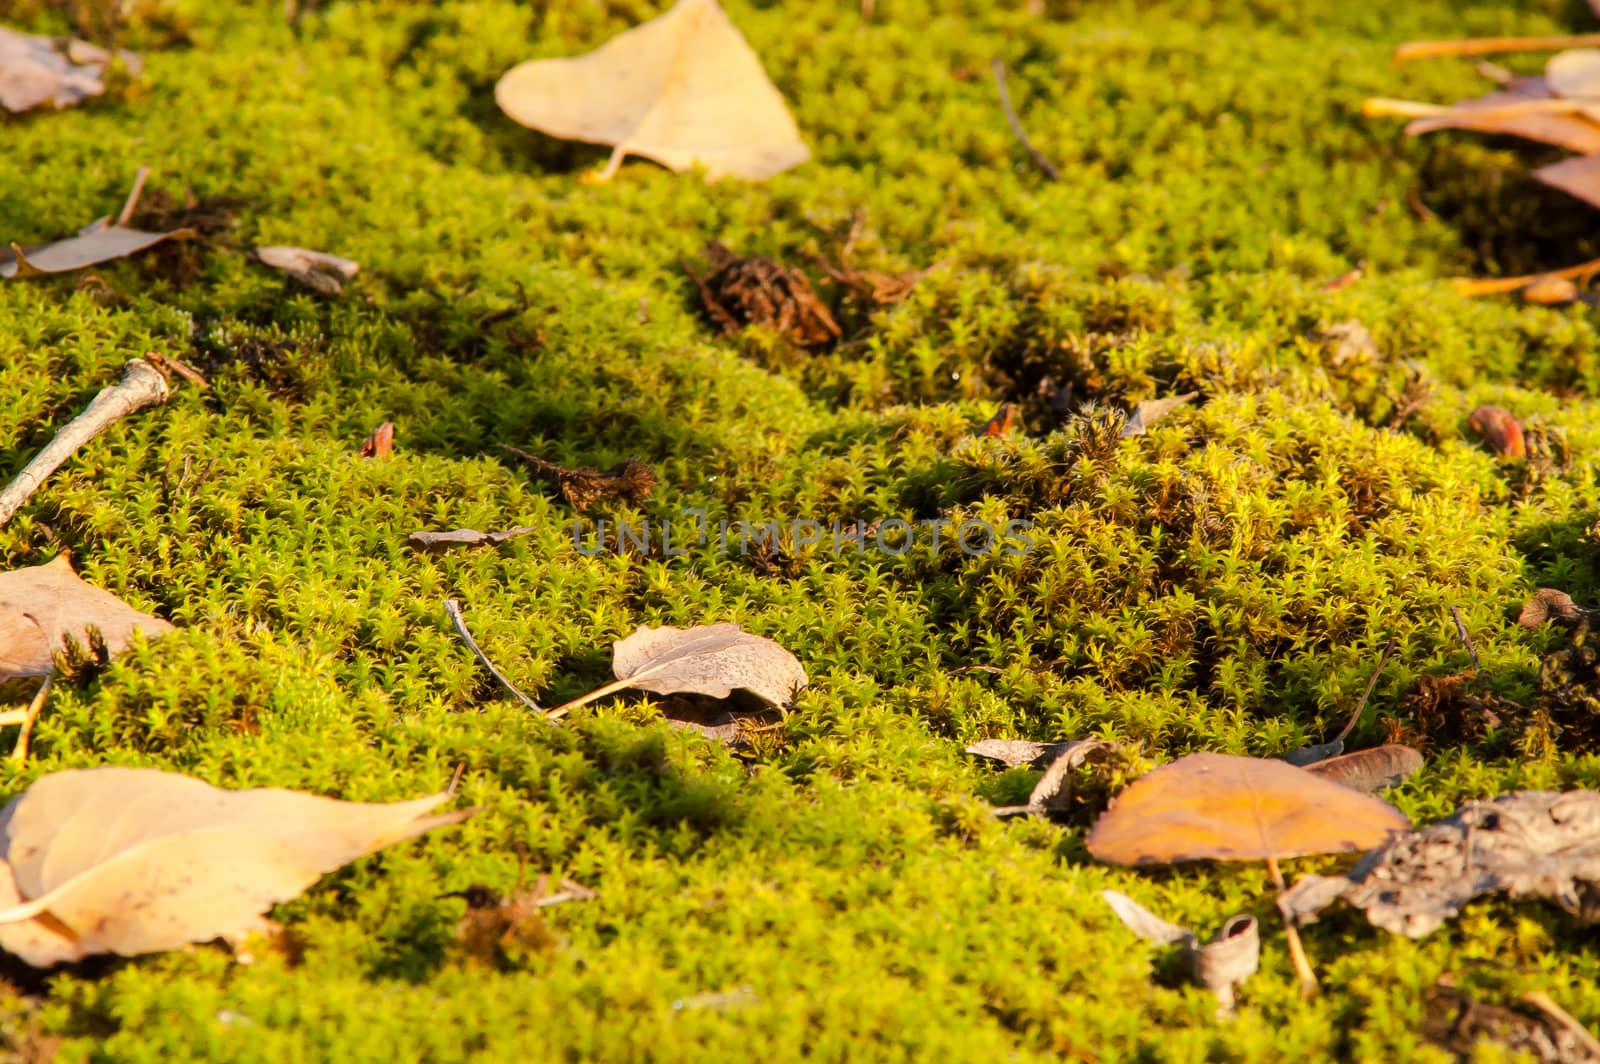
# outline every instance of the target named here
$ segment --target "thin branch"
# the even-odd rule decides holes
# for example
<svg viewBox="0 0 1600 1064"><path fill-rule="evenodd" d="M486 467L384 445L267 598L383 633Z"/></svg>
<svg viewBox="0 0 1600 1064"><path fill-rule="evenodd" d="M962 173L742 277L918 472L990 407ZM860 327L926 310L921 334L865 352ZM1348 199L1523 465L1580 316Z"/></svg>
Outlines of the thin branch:
<svg viewBox="0 0 1600 1064"><path fill-rule="evenodd" d="M1518 290L1540 279L1549 278L1575 280L1585 283L1589 277L1600 272L1600 258L1554 271L1506 278L1490 279L1454 278L1452 283L1460 295L1469 297L1474 296L1502 294Z"/></svg>
<svg viewBox="0 0 1600 1064"><path fill-rule="evenodd" d="M1467 631L1458 607L1453 604L1449 608L1456 626L1458 635L1467 650L1475 668L1481 672L1482 666L1474 645Z"/></svg>
<svg viewBox="0 0 1600 1064"><path fill-rule="evenodd" d="M1037 165L1051 181L1062 181L1062 176L1054 164L1037 149L1026 134L1014 109L1007 89L1005 64L999 58L992 60L991 65L1001 104L1006 118L1012 130L1017 138L1030 154Z"/></svg>
<svg viewBox="0 0 1600 1064"><path fill-rule="evenodd" d="M1368 702L1377 682L1395 647L1396 637L1391 636L1377 666L1374 670L1355 709L1334 741L1342 744L1358 722Z"/></svg>
<svg viewBox="0 0 1600 1064"><path fill-rule="evenodd" d="M17 476L0 494L0 527L4 526L38 489L46 479L81 447L118 420L147 407L165 402L171 393L167 379L149 363L141 359L132 359L126 364L122 380L117 384L103 389L80 415L57 432L53 439Z"/></svg>
<svg viewBox="0 0 1600 1064"><path fill-rule="evenodd" d="M460 637L479 662L492 674L497 681L529 708L540 713L545 712L541 707L517 688L487 657L478 645L467 627L458 602L454 599L447 599L444 603L444 607Z"/></svg>
<svg viewBox="0 0 1600 1064"><path fill-rule="evenodd" d="M151 172L149 166L139 166L134 184L116 220L116 226L127 226L136 208L146 182Z"/></svg>
<svg viewBox="0 0 1600 1064"><path fill-rule="evenodd" d="M1585 113L1584 101L1561 98L1521 100L1494 107L1473 108L1380 97L1374 97L1363 100L1362 111L1364 117L1465 119L1480 122L1529 115L1564 115Z"/></svg>
<svg viewBox="0 0 1600 1064"><path fill-rule="evenodd" d="M1509 52L1557 50L1600 46L1600 34L1591 33L1576 35L1477 38L1453 40L1414 41L1399 45L1393 56L1394 62L1403 62L1416 59L1455 56L1473 56Z"/></svg>
<svg viewBox="0 0 1600 1064"><path fill-rule="evenodd" d="M17 764L25 764L29 750L29 742L32 729L42 710L52 685L52 676L46 675L39 689L30 704L22 724L19 736L10 757L11 761Z"/></svg>

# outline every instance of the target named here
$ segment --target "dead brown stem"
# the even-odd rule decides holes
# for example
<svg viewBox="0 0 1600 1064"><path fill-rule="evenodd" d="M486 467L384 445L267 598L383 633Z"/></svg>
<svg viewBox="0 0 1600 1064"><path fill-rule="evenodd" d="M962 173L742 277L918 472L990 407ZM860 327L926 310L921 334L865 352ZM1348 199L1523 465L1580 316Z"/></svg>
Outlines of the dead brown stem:
<svg viewBox="0 0 1600 1064"><path fill-rule="evenodd" d="M1319 982L1309 963L1296 927L1290 916L1284 912L1280 903L1280 914L1283 920L1290 956L1300 982L1301 997L1314 997L1319 991ZM1287 889L1276 859L1269 856L1266 860L1267 867L1280 898Z"/></svg>

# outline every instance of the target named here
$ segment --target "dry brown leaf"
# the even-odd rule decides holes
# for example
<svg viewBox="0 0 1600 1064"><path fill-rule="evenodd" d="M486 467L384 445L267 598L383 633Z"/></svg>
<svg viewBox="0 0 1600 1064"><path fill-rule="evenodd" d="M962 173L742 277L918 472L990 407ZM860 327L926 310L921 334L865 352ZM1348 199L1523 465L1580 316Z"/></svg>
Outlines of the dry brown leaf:
<svg viewBox="0 0 1600 1064"><path fill-rule="evenodd" d="M1523 429L1520 423L1509 411L1495 405L1485 405L1475 408L1469 416L1469 425L1482 436L1485 442L1493 452L1504 457L1521 458L1526 456L1526 447Z"/></svg>
<svg viewBox="0 0 1600 1064"><path fill-rule="evenodd" d="M150 232L129 227L126 223L133 214L149 170L141 167L129 196L117 218L103 217L88 224L74 236L47 244L24 248L12 241L7 249L0 249L0 278L25 277L66 272L129 256L169 240L194 238L197 234L193 228L181 228L163 232Z"/></svg>
<svg viewBox="0 0 1600 1064"><path fill-rule="evenodd" d="M1541 588L1525 602L1516 621L1521 627L1536 628L1548 622L1552 617L1565 622L1575 623L1587 615L1588 611L1576 604L1569 594L1556 589Z"/></svg>
<svg viewBox="0 0 1600 1064"><path fill-rule="evenodd" d="M632 635L614 644L613 669L617 681L548 712L547 716L559 716L575 707L620 690L639 689L665 695L688 693L726 700L736 691L746 691L768 707L783 707L808 681L804 668L791 653L775 642L743 631L738 624L725 623L688 628L640 626Z"/></svg>
<svg viewBox="0 0 1600 1064"><path fill-rule="evenodd" d="M1580 153L1600 151L1600 123L1581 113L1553 113L1526 109L1532 101L1551 101L1556 97L1541 78L1521 78L1514 81L1506 90L1461 102L1436 114L1415 119L1405 127L1406 134L1412 136L1449 129L1513 136L1558 146Z"/></svg>
<svg viewBox="0 0 1600 1064"><path fill-rule="evenodd" d="M1313 923L1321 911L1339 899L1365 911L1372 925L1417 939L1435 930L1475 898L1492 893L1549 899L1586 923L1600 921L1600 793L1578 790L1567 792L1513 792L1486 802L1469 802L1450 817L1419 830L1407 832L1362 859L1345 877L1305 876L1279 900L1284 913L1300 923Z"/></svg>
<svg viewBox="0 0 1600 1064"><path fill-rule="evenodd" d="M357 262L329 254L291 246L262 246L255 249L256 256L264 264L281 271L303 284L323 294L336 295L341 292L343 282L353 279L359 272L361 266Z"/></svg>
<svg viewBox="0 0 1600 1064"><path fill-rule="evenodd" d="M1421 753L1410 747L1394 743L1326 759L1304 766L1305 770L1358 791L1369 792L1395 786L1420 769L1425 762Z"/></svg>
<svg viewBox="0 0 1600 1064"><path fill-rule="evenodd" d="M90 629L96 630L113 656L128 648L136 632L151 640L175 629L169 622L134 609L112 594L88 584L76 575L65 552L46 564L0 573L0 680L49 675L54 654L66 649L68 640L87 645Z"/></svg>
<svg viewBox="0 0 1600 1064"><path fill-rule="evenodd" d="M587 56L528 61L507 72L496 85L496 103L515 121L553 136L613 146L616 150L597 180L612 178L626 154L644 155L678 172L702 165L710 178L729 176L760 180L806 161L811 156L784 102L746 41L715 0L680 0L667 13L621 34Z"/></svg>
<svg viewBox="0 0 1600 1064"><path fill-rule="evenodd" d="M1198 396L1199 392L1191 392L1180 395L1138 403L1121 430L1121 436L1125 438L1145 433L1150 425L1169 414L1174 410L1190 402Z"/></svg>
<svg viewBox="0 0 1600 1064"><path fill-rule="evenodd" d="M1259 860L1367 849L1408 828L1410 822L1394 807L1279 760L1208 753L1191 754L1141 777L1124 790L1096 823L1086 842L1093 856L1108 863L1139 865L1202 859Z"/></svg>
<svg viewBox="0 0 1600 1064"><path fill-rule="evenodd" d="M358 451L357 457L383 459L391 458L393 451L393 443L396 427L393 422L385 421L378 426L365 438Z"/></svg>
<svg viewBox="0 0 1600 1064"><path fill-rule="evenodd" d="M262 914L276 903L296 897L323 874L370 852L467 818L474 809L424 816L451 796L448 792L409 801L384 804L353 803L281 789L223 790L187 776L146 768L103 767L48 774L11 801L0 815L0 947L39 968L104 952L130 956L221 938L235 940L263 928Z"/></svg>
<svg viewBox="0 0 1600 1064"><path fill-rule="evenodd" d="M1016 426L1018 409L1015 404L1005 403L999 408L995 414L983 427L979 435L986 437L1002 437L1010 434Z"/></svg>
<svg viewBox="0 0 1600 1064"><path fill-rule="evenodd" d="M30 35L0 26L0 106L13 113L21 113L47 104L59 109L71 106L106 91L102 78L113 57L112 53L80 40ZM139 55L119 50L114 56L130 71L136 74L140 67Z"/></svg>
<svg viewBox="0 0 1600 1064"><path fill-rule="evenodd" d="M457 546L497 545L508 540L534 532L536 526L525 526L498 532L486 533L470 529L460 529L439 532L417 531L408 535L408 543L416 549L439 553Z"/></svg>
<svg viewBox="0 0 1600 1064"><path fill-rule="evenodd" d="M1534 170L1532 175L1542 183L1561 190L1593 206L1600 206L1600 154L1588 154L1577 156Z"/></svg>
<svg viewBox="0 0 1600 1064"><path fill-rule="evenodd" d="M1147 941L1157 945L1180 945L1191 980L1217 995L1220 1012L1230 1012L1235 1004L1234 988L1255 973L1259 966L1260 949L1259 926L1253 916L1237 915L1227 920L1211 942L1203 945L1192 931L1162 919L1127 896L1112 890L1102 890L1101 895L1125 926Z"/></svg>

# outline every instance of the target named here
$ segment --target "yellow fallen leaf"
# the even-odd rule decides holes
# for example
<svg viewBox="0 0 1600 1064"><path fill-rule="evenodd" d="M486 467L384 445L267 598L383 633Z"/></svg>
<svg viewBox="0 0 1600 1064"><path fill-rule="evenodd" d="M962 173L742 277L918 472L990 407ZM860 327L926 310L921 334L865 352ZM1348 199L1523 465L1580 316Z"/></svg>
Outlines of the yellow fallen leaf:
<svg viewBox="0 0 1600 1064"><path fill-rule="evenodd" d="M130 956L223 938L235 941L267 925L261 915L273 905L297 896L323 874L370 852L465 819L474 809L424 816L451 796L448 792L389 804L355 803L281 789L222 790L187 776L147 768L105 767L48 774L0 811L0 947L39 968L104 952Z"/></svg>
<svg viewBox="0 0 1600 1064"><path fill-rule="evenodd" d="M585 56L528 61L507 72L496 86L496 103L515 121L556 137L614 146L615 152L595 180L610 180L626 155L643 155L679 172L701 165L712 179L727 176L761 180L805 161L811 156L780 94L768 78L758 57L715 0L680 0L669 12L623 33Z"/></svg>

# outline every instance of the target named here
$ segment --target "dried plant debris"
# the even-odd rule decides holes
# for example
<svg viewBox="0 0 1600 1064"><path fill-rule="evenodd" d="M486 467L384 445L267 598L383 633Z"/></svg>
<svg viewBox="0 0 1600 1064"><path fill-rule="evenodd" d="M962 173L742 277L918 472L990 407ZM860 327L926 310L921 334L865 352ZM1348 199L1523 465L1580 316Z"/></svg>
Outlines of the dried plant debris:
<svg viewBox="0 0 1600 1064"><path fill-rule="evenodd" d="M1102 740L1081 740L1062 744L1053 744L1059 747L1044 769L1044 773L1031 791L1026 805L995 808L994 815L1001 816L1024 814L1045 815L1071 810L1074 797L1073 777L1076 770L1093 760L1106 762L1118 748L1117 744Z"/></svg>
<svg viewBox="0 0 1600 1064"><path fill-rule="evenodd" d="M804 162L811 156L782 98L743 36L715 0L680 0L667 13L621 34L587 56L527 61L503 75L494 96L501 109L515 121L552 136L614 146L610 162L593 180L610 180L628 154L644 156L680 172L700 165L711 179L729 176L759 181Z"/></svg>
<svg viewBox="0 0 1600 1064"><path fill-rule="evenodd" d="M49 675L55 655L67 649L69 641L87 645L92 632L97 633L110 656L120 653L130 645L137 633L150 640L175 630L169 622L132 608L115 596L80 579L73 570L65 552L46 564L0 573L0 680Z"/></svg>
<svg viewBox="0 0 1600 1064"><path fill-rule="evenodd" d="M67 272L129 256L169 240L190 239L198 235L194 229L184 228L163 232L151 232L133 228L127 224L135 209L148 170L142 167L122 211L115 221L108 216L96 220L83 227L76 235L52 243L25 248L13 241L7 250L0 250L0 278L26 277Z"/></svg>
<svg viewBox="0 0 1600 1064"><path fill-rule="evenodd" d="M452 795L448 792L390 804L353 803L281 789L223 790L187 776L145 768L103 767L55 772L35 782L0 813L0 947L38 968L105 952L131 956L222 938L234 941L269 927L260 915L276 903L294 898L327 872L370 852L465 819L474 809L427 815Z"/></svg>
<svg viewBox="0 0 1600 1064"><path fill-rule="evenodd" d="M703 274L685 263L683 269L696 282L707 318L725 335L732 335L751 323L774 328L802 348L823 348L837 341L843 332L826 304L820 300L803 272L760 256L741 258L714 240L706 245L705 254L710 263Z"/></svg>
<svg viewBox="0 0 1600 1064"><path fill-rule="evenodd" d="M1151 424L1166 416L1176 409L1194 400L1200 393L1190 392L1181 395L1141 402L1136 405L1121 429L1120 435L1124 438L1144 434Z"/></svg>
<svg viewBox="0 0 1600 1064"><path fill-rule="evenodd" d="M501 897L486 887L476 885L452 894L465 899L467 907L455 930L456 940L468 957L506 967L513 966L525 957L551 951L560 943L543 918L543 911L550 907L569 902L590 900L598 896L596 892L570 879L563 878L552 890L549 875L540 875L532 889L515 891L510 897Z"/></svg>
<svg viewBox="0 0 1600 1064"><path fill-rule="evenodd" d="M1538 628L1553 620L1569 624L1579 622L1591 612L1578 606L1568 594L1557 589L1540 588L1526 601L1518 615L1517 623L1524 628Z"/></svg>
<svg viewBox="0 0 1600 1064"><path fill-rule="evenodd" d="M527 464L537 479L557 484L566 501L576 510L584 510L603 500L615 499L629 503L637 503L650 496L656 482L654 472L638 458L631 458L604 471L589 467L573 469L562 466L510 445L500 444L501 449L517 457Z"/></svg>
<svg viewBox="0 0 1600 1064"><path fill-rule="evenodd" d="M613 670L618 680L546 713L555 718L576 707L621 690L637 689L665 695L690 694L725 699L744 691L765 707L780 708L791 702L796 692L809 682L804 669L794 655L775 642L743 631L738 624L725 623L688 628L640 626L632 635L613 644Z"/></svg>
<svg viewBox="0 0 1600 1064"><path fill-rule="evenodd" d="M392 422L387 421L380 424L365 438L356 455L363 458L387 459L392 456L396 425Z"/></svg>
<svg viewBox="0 0 1600 1064"><path fill-rule="evenodd" d="M360 263L331 254L290 246L264 246L255 248L255 255L263 264L283 272L300 283L325 295L337 295L342 291L343 283L353 279L360 271Z"/></svg>
<svg viewBox="0 0 1600 1064"><path fill-rule="evenodd" d="M1305 770L1358 791L1371 792L1396 786L1423 767L1425 760L1419 751L1405 745L1389 744L1374 748L1333 757L1304 766Z"/></svg>
<svg viewBox="0 0 1600 1064"><path fill-rule="evenodd" d="M1177 945L1182 952L1189 977L1197 984L1213 992L1218 998L1219 1012L1231 1012L1235 1003L1235 988L1258 970L1260 955L1259 927L1253 916L1237 915L1227 920L1210 943L1202 944L1191 930L1162 919L1121 893L1102 889L1101 895L1125 926L1150 943L1161 946Z"/></svg>
<svg viewBox="0 0 1600 1064"><path fill-rule="evenodd" d="M1308 876L1301 880L1279 901L1286 915L1302 923L1312 923L1323 910L1340 899L1365 912L1372 925L1417 939L1431 933L1478 896L1503 892L1515 898L1547 898L1587 923L1600 920L1600 793L1580 790L1567 792L1513 792L1486 802L1469 802L1447 819L1402 835L1362 859L1345 877Z"/></svg>
<svg viewBox="0 0 1600 1064"><path fill-rule="evenodd" d="M1583 1062L1600 1062L1600 1056L1588 1045L1594 1040L1579 1031L1534 1005L1533 1011L1481 1002L1442 979L1424 992L1424 1016L1421 1031L1433 1042L1460 1055L1462 1059L1478 1059L1482 1045L1491 1044L1520 1057L1550 1064L1579 1064Z"/></svg>
<svg viewBox="0 0 1600 1064"><path fill-rule="evenodd" d="M1526 458L1527 450L1523 427L1513 414L1499 406L1483 405L1474 409L1468 419L1469 424L1482 438L1491 451L1500 456L1512 458Z"/></svg>
<svg viewBox="0 0 1600 1064"><path fill-rule="evenodd" d="M459 529L447 531L417 531L409 534L408 542L413 548L433 553L441 553L455 547L466 546L498 545L507 541L536 531L536 526L525 526L498 532L486 533L470 529Z"/></svg>
<svg viewBox="0 0 1600 1064"><path fill-rule="evenodd" d="M1336 368L1365 364L1375 361L1379 355L1379 348L1369 329L1360 320L1350 319L1314 330L1308 338L1320 346L1329 365Z"/></svg>
<svg viewBox="0 0 1600 1064"><path fill-rule="evenodd" d="M1006 403L1001 405L997 411L982 428L979 435L986 437L1002 437L1008 435L1015 429L1018 419L1018 407L1014 404Z"/></svg>
<svg viewBox="0 0 1600 1064"><path fill-rule="evenodd" d="M104 76L114 60L131 73L138 74L142 61L137 54L122 50L112 53L81 40L31 35L0 26L0 106L13 113L21 113L46 105L59 109L76 105L85 99L103 94L105 90Z"/></svg>

